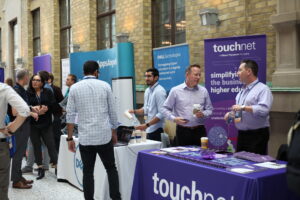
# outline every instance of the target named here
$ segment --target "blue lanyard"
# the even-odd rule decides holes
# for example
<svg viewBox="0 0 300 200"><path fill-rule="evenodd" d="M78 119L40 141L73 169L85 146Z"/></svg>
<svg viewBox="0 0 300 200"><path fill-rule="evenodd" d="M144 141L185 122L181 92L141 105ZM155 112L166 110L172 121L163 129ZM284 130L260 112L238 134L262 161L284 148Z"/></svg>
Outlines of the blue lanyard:
<svg viewBox="0 0 300 200"><path fill-rule="evenodd" d="M244 92L245 90L246 92L246 87L243 91L243 93L242 91L239 97L238 102L237 102L239 105L244 105L245 102L247 97L250 92L259 82L258 80L249 90L244 99L242 103L243 104L239 104L240 102L241 97Z"/></svg>

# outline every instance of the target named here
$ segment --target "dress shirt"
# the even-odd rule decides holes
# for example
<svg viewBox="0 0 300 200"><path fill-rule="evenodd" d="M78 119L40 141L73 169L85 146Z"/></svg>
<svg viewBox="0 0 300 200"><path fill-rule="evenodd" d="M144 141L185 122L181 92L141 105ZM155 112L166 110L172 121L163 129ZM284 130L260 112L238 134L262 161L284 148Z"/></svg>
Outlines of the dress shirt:
<svg viewBox="0 0 300 200"><path fill-rule="evenodd" d="M67 123L71 123L74 124L77 113L78 115L78 125L79 143L82 145L102 145L107 143L111 140L112 136L111 129L115 129L118 127L118 123L116 111L113 97L110 85L103 81L97 79L93 76L85 76L83 80L73 85L70 89L66 111L67 113Z"/></svg>
<svg viewBox="0 0 300 200"><path fill-rule="evenodd" d="M146 132L149 133L153 132L159 128L163 128L164 124L164 119L162 114L161 113L161 108L166 99L166 92L164 88L156 82L152 87L148 87L145 92L144 97L144 108L143 106L144 111L144 115L147 116L146 122L150 122L152 119L156 117L160 119L161 120L157 123L152 125L146 129Z"/></svg>
<svg viewBox="0 0 300 200"><path fill-rule="evenodd" d="M170 93L165 102L162 109L162 112L165 117L173 122L175 117L181 117L188 120L190 121L182 126L192 127L200 125L204 125L205 119L209 117L212 113L213 108L207 89L197 84L194 88L189 88L185 82L171 89ZM193 116L193 104L200 104L202 112L203 112L204 116L203 118L198 118Z"/></svg>
<svg viewBox="0 0 300 200"><path fill-rule="evenodd" d="M1 110L0 115L0 128L4 128L5 126L5 115L6 117L8 103L14 108L15 108L20 116L25 117L29 116L30 114L30 110L27 104L14 90L14 89L7 85L3 83L0 83L0 106ZM0 133L0 138L5 138L6 136L2 133Z"/></svg>
<svg viewBox="0 0 300 200"><path fill-rule="evenodd" d="M242 113L242 118L241 122L235 124L238 130L253 130L261 128L270 126L269 119L269 113L272 105L273 99L272 93L268 87L264 84L256 80L242 89L236 96L236 104L239 105L252 106L253 113L244 111Z"/></svg>

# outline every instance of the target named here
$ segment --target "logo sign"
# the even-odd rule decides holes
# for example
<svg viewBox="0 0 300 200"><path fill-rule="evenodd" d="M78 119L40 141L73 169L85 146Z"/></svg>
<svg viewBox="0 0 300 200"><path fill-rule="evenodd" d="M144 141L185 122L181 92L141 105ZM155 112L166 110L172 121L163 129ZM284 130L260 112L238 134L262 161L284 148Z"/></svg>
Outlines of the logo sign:
<svg viewBox="0 0 300 200"><path fill-rule="evenodd" d="M165 89L168 93L171 89L171 88L182 83L184 83L183 82L185 78L185 70L189 65L189 47L186 43L182 45L176 45L168 47L157 48L153 50L154 63L154 67L158 69L160 77L159 78L159 82Z"/></svg>
<svg viewBox="0 0 300 200"><path fill-rule="evenodd" d="M231 111L231 106L235 104L235 98L237 94L241 89L242 85L237 74L238 68L242 60L247 59L255 60L258 64L259 68L258 75L259 81L266 83L266 35L254 35L252 36L246 36L210 39L204 40L205 52L205 85L209 93L214 109L214 111L210 119L206 120L206 126L210 143L210 147L220 149L232 149L236 145L237 135L237 131L233 123L227 125L223 118L226 112Z"/></svg>
<svg viewBox="0 0 300 200"><path fill-rule="evenodd" d="M82 182L83 172L83 164L81 158L80 152L79 149L79 145L76 146L76 151L74 155L74 165L75 175L79 185L80 185L81 189L83 186Z"/></svg>

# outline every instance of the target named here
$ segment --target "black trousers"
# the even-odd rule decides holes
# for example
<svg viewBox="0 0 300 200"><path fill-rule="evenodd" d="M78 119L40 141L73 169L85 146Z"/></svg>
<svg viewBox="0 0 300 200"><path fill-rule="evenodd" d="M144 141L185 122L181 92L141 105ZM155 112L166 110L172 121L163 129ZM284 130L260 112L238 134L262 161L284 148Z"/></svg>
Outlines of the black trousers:
<svg viewBox="0 0 300 200"><path fill-rule="evenodd" d="M21 181L22 177L22 173L21 169L22 165L22 160L24 155L26 151L28 139L30 134L30 119L27 119L22 125L15 133L16 147L16 151L12 159L11 176L11 181L16 182Z"/></svg>
<svg viewBox="0 0 300 200"><path fill-rule="evenodd" d="M245 151L259 154L264 155L268 154L267 153L268 144L269 136L269 128L267 127L258 129L253 130L249 130L245 131L239 130L238 133L237 148L237 152L241 151Z"/></svg>
<svg viewBox="0 0 300 200"><path fill-rule="evenodd" d="M57 153L58 151L59 153L60 138L62 134L61 129L62 129L61 120L59 115L54 115L54 119L52 124L53 128L53 132L54 140Z"/></svg>
<svg viewBox="0 0 300 200"><path fill-rule="evenodd" d="M112 141L108 143L103 145L88 145L86 146L79 144L79 148L83 165L83 187L85 200L94 200L94 168L97 154L99 155L102 162L106 170L108 176L109 188L110 196L112 200L121 200L121 195L119 191L119 182L117 169L115 163L114 151Z"/></svg>
<svg viewBox="0 0 300 200"><path fill-rule="evenodd" d="M158 129L152 132L147 134L147 138L151 140L160 141L161 141L161 133L165 132L164 131L162 128L158 128Z"/></svg>
<svg viewBox="0 0 300 200"><path fill-rule="evenodd" d="M177 125L176 130L176 141L178 146L195 145L200 146L200 141L201 137L206 137L206 130L203 124L194 128L179 126L181 125Z"/></svg>
<svg viewBox="0 0 300 200"><path fill-rule="evenodd" d="M41 140L42 138L44 142L48 150L48 151L50 158L50 162L54 164L54 165L57 164L58 155L56 150L54 140L52 130L53 132L52 126L42 128L38 128L32 125L31 127L31 131L30 138L33 146L35 158L35 161L38 166L42 165L42 159Z"/></svg>

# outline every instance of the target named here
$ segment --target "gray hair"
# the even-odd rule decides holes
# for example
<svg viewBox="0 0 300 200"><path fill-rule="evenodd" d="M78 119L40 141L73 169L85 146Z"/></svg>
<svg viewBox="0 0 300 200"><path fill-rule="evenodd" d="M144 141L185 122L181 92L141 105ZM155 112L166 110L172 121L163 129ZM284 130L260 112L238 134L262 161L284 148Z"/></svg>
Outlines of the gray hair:
<svg viewBox="0 0 300 200"><path fill-rule="evenodd" d="M28 70L24 69L20 69L22 70L18 70L16 74L16 76L17 80L21 80L25 78L24 77L29 75L29 74Z"/></svg>

